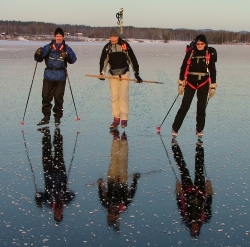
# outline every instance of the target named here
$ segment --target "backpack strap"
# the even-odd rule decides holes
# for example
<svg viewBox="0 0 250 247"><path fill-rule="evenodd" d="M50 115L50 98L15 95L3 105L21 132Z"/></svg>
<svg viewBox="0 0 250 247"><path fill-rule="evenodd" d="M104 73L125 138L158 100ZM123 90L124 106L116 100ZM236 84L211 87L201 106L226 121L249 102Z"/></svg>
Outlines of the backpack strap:
<svg viewBox="0 0 250 247"><path fill-rule="evenodd" d="M48 63L49 55L51 52L54 41L55 40L52 40L49 46L48 52L47 53L45 57L45 63L48 68Z"/></svg>
<svg viewBox="0 0 250 247"><path fill-rule="evenodd" d="M190 54L188 61L187 59L187 64L186 69L184 75L185 82L187 80L188 72L189 72L189 68L191 63L191 59L194 53L194 50L192 50Z"/></svg>
<svg viewBox="0 0 250 247"><path fill-rule="evenodd" d="M210 57L211 55L208 51L208 49L206 49L206 62L207 72L209 72L208 66L210 61Z"/></svg>
<svg viewBox="0 0 250 247"><path fill-rule="evenodd" d="M54 43L55 40L52 40L49 46L49 48L46 56L45 57L45 63L48 68L48 63L47 65L49 57L49 56L52 50L52 49L56 50L56 47ZM64 40L63 39L63 44L60 46L59 51L60 52L66 52L66 45ZM67 65L67 61L64 60L65 69L66 71Z"/></svg>
<svg viewBox="0 0 250 247"><path fill-rule="evenodd" d="M127 56L128 54L128 49L125 41L120 38L118 38L122 41L121 42L120 44L118 42L118 46L119 45L121 45L122 49L122 52L126 53ZM107 49L106 50L107 55L108 54L112 53L111 45L112 46L110 41Z"/></svg>
<svg viewBox="0 0 250 247"><path fill-rule="evenodd" d="M184 76L186 82L189 86L195 90L196 90L201 87L205 85L206 83L210 83L210 76L202 83L196 87L191 84L187 81L187 77L189 73L189 69L191 62L192 57L194 53L194 50L192 50L192 53L191 51L188 61L187 59L187 63L186 70ZM206 63L207 71L209 74L208 64L209 66L210 58L210 54L207 48L206 53ZM199 74L198 72L197 75ZM202 76L204 75L199 75Z"/></svg>
<svg viewBox="0 0 250 247"><path fill-rule="evenodd" d="M185 80L186 80L189 72L189 69L191 62L192 57L194 53L194 50L192 50L190 54L188 61L187 59L187 64L186 69L184 75ZM208 65L209 65L211 55L208 51L208 48L206 51L206 62L207 72L209 73Z"/></svg>

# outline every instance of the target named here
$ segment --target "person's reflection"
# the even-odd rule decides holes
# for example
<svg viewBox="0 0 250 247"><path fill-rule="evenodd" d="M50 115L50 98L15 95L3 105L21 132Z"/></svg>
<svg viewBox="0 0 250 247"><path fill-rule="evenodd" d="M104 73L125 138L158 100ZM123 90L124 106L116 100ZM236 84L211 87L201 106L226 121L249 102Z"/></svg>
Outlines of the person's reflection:
<svg viewBox="0 0 250 247"><path fill-rule="evenodd" d="M121 137L118 130L112 132L113 138L111 149L111 155L107 178L107 187L106 189L104 181L101 177L98 181L98 187L99 197L100 201L104 208L106 208L108 213L107 217L107 221L108 225L116 231L120 231L120 215L127 209L129 204L131 203L136 191L137 186L137 182L140 176L140 173L133 173L132 183L129 189L128 182L128 143L126 134L124 132Z"/></svg>
<svg viewBox="0 0 250 247"><path fill-rule="evenodd" d="M43 204L52 208L54 215L54 219L57 223L63 220L63 209L64 205L70 202L75 198L75 194L67 189L67 177L64 159L63 154L63 137L60 132L60 128L56 128L54 132L53 147L54 145L54 155L52 155L52 150L51 135L48 127L39 129L43 133L42 144L42 156L44 176L45 186L44 192L36 193L35 199L38 207L42 207Z"/></svg>
<svg viewBox="0 0 250 247"><path fill-rule="evenodd" d="M188 169L186 165L180 148L177 142L174 140L172 147L174 157L179 169L181 177L181 182L177 178L176 185L176 189L175 189L177 204L183 222L189 229L191 237L198 237L200 234L201 226L206 223L211 219L212 215L212 199L213 191L211 181L205 177L204 152L204 149L201 144L202 143L197 143L196 147L195 164L195 178L193 183Z"/></svg>

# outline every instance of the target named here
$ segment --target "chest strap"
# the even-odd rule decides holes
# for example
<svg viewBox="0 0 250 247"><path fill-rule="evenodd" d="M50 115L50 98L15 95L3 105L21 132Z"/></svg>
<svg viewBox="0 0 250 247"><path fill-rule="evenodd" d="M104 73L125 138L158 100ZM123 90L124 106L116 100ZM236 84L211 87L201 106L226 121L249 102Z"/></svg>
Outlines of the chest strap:
<svg viewBox="0 0 250 247"><path fill-rule="evenodd" d="M58 68L46 67L45 70L64 70L65 72L65 68Z"/></svg>
<svg viewBox="0 0 250 247"><path fill-rule="evenodd" d="M188 74L190 74L192 73L189 73L189 69L191 62L192 57L194 53L194 50L192 50L190 54L188 61L187 59L187 64L186 69L184 75L185 81L187 78ZM207 73L209 73L208 64L209 66L210 58L210 53L208 53L208 48L206 51L206 58L205 56L206 61ZM196 57L199 58L204 58L202 57ZM201 79L199 76L199 80Z"/></svg>

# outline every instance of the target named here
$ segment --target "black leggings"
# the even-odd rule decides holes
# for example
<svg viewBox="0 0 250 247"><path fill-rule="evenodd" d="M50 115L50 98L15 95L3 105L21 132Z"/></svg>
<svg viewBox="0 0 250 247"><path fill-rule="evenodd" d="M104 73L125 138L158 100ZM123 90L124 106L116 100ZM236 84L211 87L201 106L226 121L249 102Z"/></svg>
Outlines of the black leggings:
<svg viewBox="0 0 250 247"><path fill-rule="evenodd" d="M172 149L174 154L174 158L176 162L180 172L182 185L184 190L187 190L188 188L193 186L198 189L202 192L204 193L205 191L205 180L204 167L205 169L204 162L204 151L203 147L198 145L196 146L195 165L195 175L194 184L192 181L190 174L183 157L182 152L178 144L173 146L172 145Z"/></svg>
<svg viewBox="0 0 250 247"><path fill-rule="evenodd" d="M172 127L174 131L178 132L189 109L196 91L197 91L197 107L196 124L196 128L197 132L199 132L203 131L205 124L205 120L206 114L205 112L206 108L206 104L208 95L209 83L206 83L206 84L196 90L192 88L187 84L185 88L185 90L183 98L182 103L178 111L173 124Z"/></svg>

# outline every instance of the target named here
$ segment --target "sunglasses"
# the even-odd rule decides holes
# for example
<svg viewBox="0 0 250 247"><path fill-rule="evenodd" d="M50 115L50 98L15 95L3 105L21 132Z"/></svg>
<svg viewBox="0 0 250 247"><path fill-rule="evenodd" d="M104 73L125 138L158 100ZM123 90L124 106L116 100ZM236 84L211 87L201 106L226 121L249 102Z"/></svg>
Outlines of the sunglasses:
<svg viewBox="0 0 250 247"><path fill-rule="evenodd" d="M196 45L205 45L205 43L203 42L197 42Z"/></svg>

